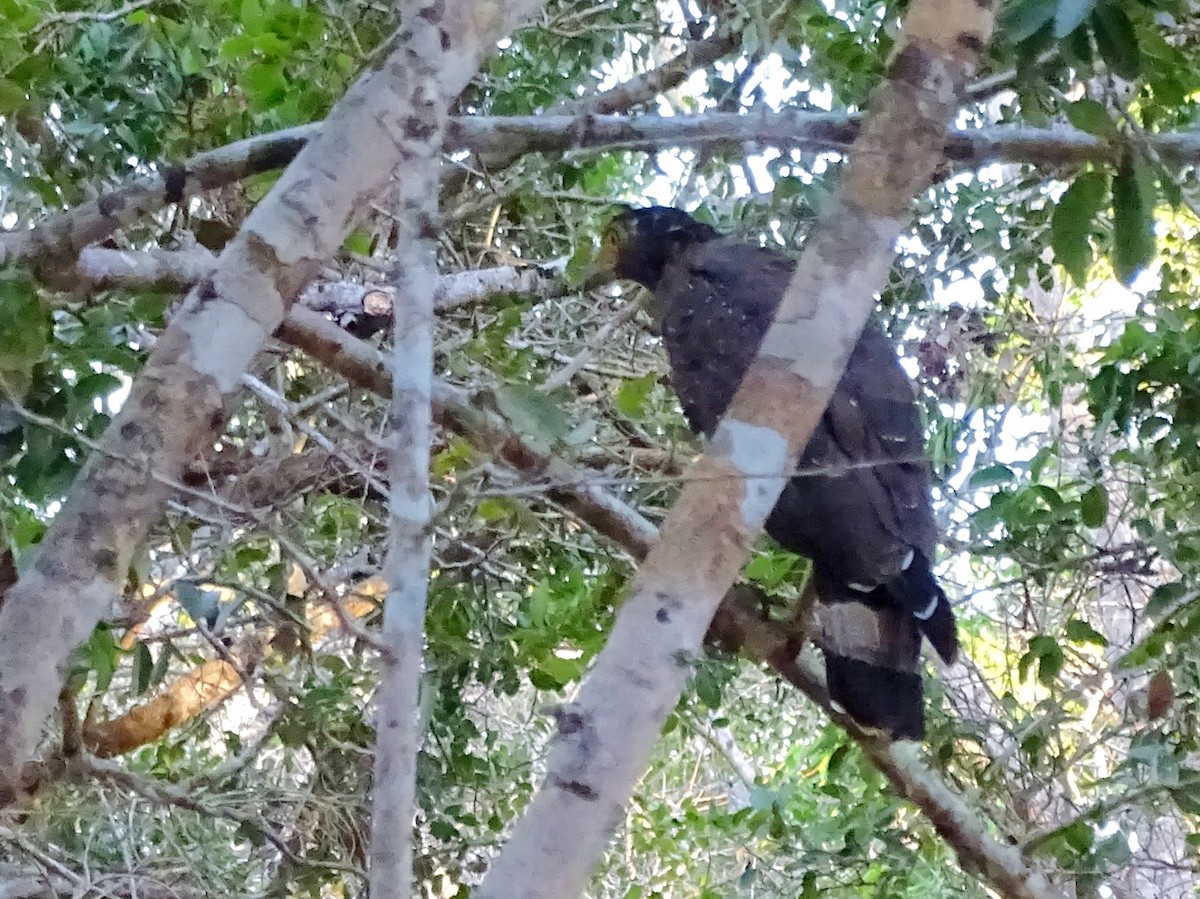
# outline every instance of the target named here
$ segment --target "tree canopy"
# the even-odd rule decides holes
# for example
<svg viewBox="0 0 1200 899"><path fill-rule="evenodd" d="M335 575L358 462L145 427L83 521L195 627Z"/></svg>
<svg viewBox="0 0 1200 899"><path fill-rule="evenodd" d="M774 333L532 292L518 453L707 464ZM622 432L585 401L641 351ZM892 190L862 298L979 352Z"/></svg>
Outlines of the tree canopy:
<svg viewBox="0 0 1200 899"><path fill-rule="evenodd" d="M944 540L937 571L956 605L966 660L925 678L932 702L920 773L829 708L802 668L782 671L751 625L790 619L803 593L807 563L761 540L710 653L698 661L590 887L594 897L980 896L998 888L974 829L1049 879L1059 896L1194 896L1200 840L1200 412L1196 178L1200 45L1192 5L1179 0L1009 0L948 141L945 162L917 200L877 312L919 388ZM699 447L679 412L660 345L632 287L585 292L579 280L615 203L664 202L747 239L797 253L836 192L870 92L883 80L907 3L842 0L551 3L500 42L450 108L440 172L431 474L433 556L428 587L413 865L425 897L467 896L546 773L546 744L607 636L633 576ZM364 896L387 498L390 314L411 225L387 191L366 199L355 226L245 376L220 433L188 466L126 575L119 601L74 655L56 715L23 779L34 797L0 825L0 894ZM286 0L136 0L121 6L0 0L0 537L0 594L35 564L37 547L187 291L212 272L216 258L356 79L388 56L398 20L390 4Z"/></svg>

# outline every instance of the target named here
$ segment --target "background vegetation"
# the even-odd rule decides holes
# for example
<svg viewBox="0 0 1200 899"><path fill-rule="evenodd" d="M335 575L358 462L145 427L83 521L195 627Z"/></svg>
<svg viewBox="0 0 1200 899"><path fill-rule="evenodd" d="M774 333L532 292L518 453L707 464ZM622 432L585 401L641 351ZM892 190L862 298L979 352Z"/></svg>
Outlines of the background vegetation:
<svg viewBox="0 0 1200 899"><path fill-rule="evenodd" d="M1017 0L1006 5L985 78L958 126L978 140L1013 126L1049 129L978 169L951 164L922 200L879 311L920 388L946 541L939 569L957 600L969 662L930 680L930 754L947 780L1035 860L1052 860L1074 895L1191 897L1197 886L1200 696L1200 418L1195 171L1156 138L1193 128L1200 80L1200 28L1188 0ZM198 463L130 577L122 605L79 654L35 805L0 825L0 891L44 875L83 894L361 896L372 729L373 652L332 617L332 597L370 628L384 515L383 400L280 343L258 366L259 385L232 411L226 436ZM442 272L549 264L541 291L480 292L438 318L438 375L542 448L656 521L672 499L682 463L697 450L666 383L664 358L630 292L581 293L573 286L613 201L674 203L749 239L795 250L839 175L838 145L790 149L730 139L654 151L588 146L511 158L455 152L444 163ZM100 10L85 4L0 0L0 226L18 232L160 166L255 135L319 120L395 26L388 4L264 0L142 1ZM569 695L601 644L634 562L617 544L563 512L551 484L504 466L489 447L446 427L435 448L436 564L430 597L417 863L427 896L465 895L536 784L552 723L543 708ZM601 897L986 896L986 891L835 725L791 688L750 664L716 654L699 667L592 888ZM789 3L551 2L541 20L505 41L457 105L466 117L586 112L587 98L695 52L691 74L660 95L633 98L644 116L858 109L882 73L902 3L799 0ZM48 254L38 265L0 271L0 514L5 585L24 564L179 296L178 287L89 284ZM219 249L277 173L270 171L146 216L107 244L141 255ZM328 276L368 284L386 282L389 226L382 197ZM804 564L764 544L745 576L784 601L799 594ZM1047 162L1064 133L1099 137L1093 161ZM77 777L80 746L102 758ZM365 335L362 315L338 320Z"/></svg>

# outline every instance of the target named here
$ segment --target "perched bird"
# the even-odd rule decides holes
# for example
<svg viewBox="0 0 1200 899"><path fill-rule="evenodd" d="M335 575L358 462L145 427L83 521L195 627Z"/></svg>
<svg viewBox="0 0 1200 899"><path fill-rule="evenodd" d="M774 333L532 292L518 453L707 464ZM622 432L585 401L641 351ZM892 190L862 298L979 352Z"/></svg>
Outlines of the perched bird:
<svg viewBox="0 0 1200 899"><path fill-rule="evenodd" d="M860 723L888 731L895 738L920 739L925 734L919 654L923 634L946 663L954 661L958 647L953 611L929 568L938 535L930 505L930 477L914 390L886 336L873 324L867 324L834 395L766 523L766 530L781 546L811 559L814 582L821 603L818 641L824 651L830 696ZM651 312L668 352L672 384L692 429L710 437L757 352L789 282L796 262L780 253L732 238L674 208L651 207L620 212L608 225L588 283L617 278L639 282L653 293Z"/></svg>

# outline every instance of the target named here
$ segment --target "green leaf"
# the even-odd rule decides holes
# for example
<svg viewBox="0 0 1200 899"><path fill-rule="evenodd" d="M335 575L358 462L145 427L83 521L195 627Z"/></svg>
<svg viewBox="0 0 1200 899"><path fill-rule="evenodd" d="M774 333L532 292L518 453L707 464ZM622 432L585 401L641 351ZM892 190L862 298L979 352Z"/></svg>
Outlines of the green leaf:
<svg viewBox="0 0 1200 899"><path fill-rule="evenodd" d="M1080 503L1081 517L1085 527L1096 528L1103 526L1108 514L1109 504L1107 490L1101 485L1097 484L1092 487L1081 496Z"/></svg>
<svg viewBox="0 0 1200 899"><path fill-rule="evenodd" d="M615 397L615 404L621 413L632 419L640 419L645 409L647 402L658 379L657 373L650 372L642 376L624 380Z"/></svg>
<svg viewBox="0 0 1200 899"><path fill-rule="evenodd" d="M1162 658L1166 649L1167 634L1160 630L1155 630L1132 649L1117 660L1116 667L1121 670L1132 670L1144 667L1153 661Z"/></svg>
<svg viewBox="0 0 1200 899"><path fill-rule="evenodd" d="M173 643L168 640L164 644L154 665L148 677L148 687L155 687L162 683L166 676L169 666L169 662L172 656L177 653Z"/></svg>
<svg viewBox="0 0 1200 899"><path fill-rule="evenodd" d="M710 709L716 710L720 707L722 695L722 684L714 676L703 670L698 673L694 683L695 692L700 701Z"/></svg>
<svg viewBox="0 0 1200 899"><path fill-rule="evenodd" d="M1153 211L1156 199L1152 180L1146 174L1141 163L1126 159L1113 180L1113 208L1114 214L1112 251L1114 268L1119 278L1127 284L1153 259L1156 248Z"/></svg>
<svg viewBox="0 0 1200 899"><path fill-rule="evenodd" d="M95 674L96 678L95 690L102 694L109 686L115 673L121 651L108 625L102 624L96 627L88 641L79 648L76 656L81 667Z"/></svg>
<svg viewBox="0 0 1200 899"><path fill-rule="evenodd" d="M0 115L9 116L22 109L27 104L26 89L9 80L0 79Z"/></svg>
<svg viewBox="0 0 1200 899"><path fill-rule="evenodd" d="M529 622L535 627L540 628L545 627L553 601L553 594L547 581L543 580L537 584L531 592L529 597L528 616Z"/></svg>
<svg viewBox="0 0 1200 899"><path fill-rule="evenodd" d="M1116 75L1128 80L1136 80L1141 74L1141 53L1136 32L1132 23L1122 7L1123 0L1107 2L1097 8L1092 17L1092 23L1100 55Z"/></svg>
<svg viewBox="0 0 1200 899"><path fill-rule="evenodd" d="M95 400L103 400L122 387L123 383L119 378L104 372L87 374L78 380L71 390L71 412L78 415L91 410Z"/></svg>
<svg viewBox="0 0 1200 899"><path fill-rule="evenodd" d="M347 252L361 256L368 257L371 255L373 238L370 233L362 229L356 229L349 233L343 242L342 249Z"/></svg>
<svg viewBox="0 0 1200 899"><path fill-rule="evenodd" d="M431 465L431 469L435 476L443 478L459 469L468 467L472 465L477 453L471 444L460 438L454 438L448 442L445 448L434 455Z"/></svg>
<svg viewBox="0 0 1200 899"><path fill-rule="evenodd" d="M797 566L797 558L790 553L770 552L763 552L755 555L745 568L743 573L746 578L759 584L768 590L774 589L788 579Z"/></svg>
<svg viewBox="0 0 1200 899"><path fill-rule="evenodd" d="M1108 176L1099 172L1088 172L1079 176L1065 192L1055 207L1051 223L1051 243L1056 261L1064 267L1076 282L1081 284L1085 282L1093 261L1093 250L1089 240L1097 214L1105 206L1108 196Z"/></svg>
<svg viewBox="0 0 1200 899"><path fill-rule="evenodd" d="M242 0L240 11L240 19L247 33L257 32L263 29L265 22L263 7L259 0Z"/></svg>
<svg viewBox="0 0 1200 899"><path fill-rule="evenodd" d="M820 894L817 884L817 877L814 872L809 871L804 874L801 890L798 899L816 899Z"/></svg>
<svg viewBox="0 0 1200 899"><path fill-rule="evenodd" d="M983 469L972 474L969 483L972 488L980 488L1010 483L1015 480L1015 474L1009 466L1002 464L996 464Z"/></svg>
<svg viewBox="0 0 1200 899"><path fill-rule="evenodd" d="M528 384L506 384L496 388L493 393L497 408L512 424L517 431L546 443L553 443L564 437L571 430L571 421L553 397L538 391Z"/></svg>
<svg viewBox="0 0 1200 899"><path fill-rule="evenodd" d="M48 310L34 289L32 279L23 270L0 271L0 372L26 372L45 357L48 347L50 332L50 321Z"/></svg>
<svg viewBox="0 0 1200 899"><path fill-rule="evenodd" d="M1097 0L1059 0L1054 17L1054 34L1056 38L1061 39L1072 33L1087 17L1092 12Z"/></svg>
<svg viewBox="0 0 1200 899"><path fill-rule="evenodd" d="M143 643L139 643L134 650L133 671L133 690L135 694L140 696L146 692L152 684L152 676L155 666L153 657L148 647Z"/></svg>
<svg viewBox="0 0 1200 899"><path fill-rule="evenodd" d="M1087 622L1077 618L1073 618L1068 621L1065 630L1065 635L1067 640L1074 643L1091 644L1103 647L1108 645L1107 639Z"/></svg>
<svg viewBox="0 0 1200 899"><path fill-rule="evenodd" d="M482 521L491 523L507 519L516 513L516 507L510 500L499 497L489 497L481 500L476 507L476 513Z"/></svg>
<svg viewBox="0 0 1200 899"><path fill-rule="evenodd" d="M1006 40L1015 44L1023 42L1035 34L1054 19L1058 6L1057 0L1017 0L1006 5L1000 17L1000 28Z"/></svg>
<svg viewBox="0 0 1200 899"><path fill-rule="evenodd" d="M1077 856L1089 852L1094 844L1094 831L1090 823L1085 820L1077 820L1060 833L1060 839L1068 845Z"/></svg>
<svg viewBox="0 0 1200 899"><path fill-rule="evenodd" d="M582 673L583 665L583 658L566 659L550 654L541 659L537 664L536 671L543 676L542 683L536 684L541 689L559 689L579 679Z"/></svg>
<svg viewBox="0 0 1200 899"><path fill-rule="evenodd" d="M1095 846L1093 850L1093 856L1100 865L1116 867L1124 865L1130 859L1129 835L1121 831L1121 829L1102 838Z"/></svg>
<svg viewBox="0 0 1200 899"><path fill-rule="evenodd" d="M1027 651L1018 662L1018 669L1020 678L1025 680L1032 665L1036 662L1038 679L1043 685L1050 686L1061 670L1064 662L1064 655L1057 641L1049 635L1041 634L1031 638Z"/></svg>
<svg viewBox="0 0 1200 899"><path fill-rule="evenodd" d="M274 61L263 61L251 65L242 76L242 83L246 91L251 109L260 112L276 107L288 96L289 86L282 63Z"/></svg>
<svg viewBox="0 0 1200 899"><path fill-rule="evenodd" d="M1106 107L1095 100L1084 99L1069 104L1065 110L1068 121L1075 127L1088 133L1102 137L1113 137L1118 133L1115 124Z"/></svg>
<svg viewBox="0 0 1200 899"><path fill-rule="evenodd" d="M1170 790L1171 795L1180 811L1189 815L1200 815L1200 791L1199 792L1194 785L1183 788Z"/></svg>
<svg viewBox="0 0 1200 899"><path fill-rule="evenodd" d="M773 198L779 200L785 200L800 195L805 188L804 183L798 178L794 176L784 176L776 179L773 192Z"/></svg>
<svg viewBox="0 0 1200 899"><path fill-rule="evenodd" d="M1160 585L1154 590L1146 604L1145 609L1146 616L1152 620L1157 622L1174 609L1183 601L1190 601L1193 594L1186 584L1180 581Z"/></svg>

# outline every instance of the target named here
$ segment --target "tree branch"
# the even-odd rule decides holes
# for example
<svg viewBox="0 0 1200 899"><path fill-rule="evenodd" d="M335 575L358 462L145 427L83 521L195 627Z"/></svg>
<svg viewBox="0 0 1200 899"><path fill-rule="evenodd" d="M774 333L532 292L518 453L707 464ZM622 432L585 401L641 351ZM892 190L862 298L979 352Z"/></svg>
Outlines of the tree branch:
<svg viewBox="0 0 1200 899"><path fill-rule="evenodd" d="M593 114L510 117L471 116L453 119L446 132L445 150L470 149L480 153L519 154L571 150L603 151L618 148L654 151L671 147L700 147L717 143L754 144L819 152L845 152L857 135L860 117L843 113L812 113L787 110L746 115L713 112L689 116L602 116ZM53 285L60 271L68 270L81 249L167 205L180 202L204 190L225 186L247 176L284 167L325 125L316 123L240 141L194 157L184 164L167 167L162 175L138 177L104 197L47 217L30 229L0 234L0 264L33 263L41 276ZM1070 127L1035 128L999 126L971 131L949 130L945 148L946 158L967 169L993 162L1021 163L1047 167L1118 163L1128 150L1147 145L1170 166L1200 163L1200 135L1190 132L1151 134L1137 139L1118 135L1104 140Z"/></svg>
<svg viewBox="0 0 1200 899"><path fill-rule="evenodd" d="M740 36L728 28L719 28L714 35L690 44L679 54L661 66L598 94L559 103L546 112L551 115L571 117L613 114L627 111L682 83L693 72L703 68L730 52L740 44ZM524 154L519 146L507 147L503 143L473 149L476 157L474 165L485 171L494 172L509 166ZM457 194L471 174L471 165L464 163L447 171L443 177L443 188L449 194ZM465 121L475 117L465 117L457 121Z"/></svg>
<svg viewBox="0 0 1200 899"><path fill-rule="evenodd" d="M415 77L424 80L425 105L418 111L430 137L418 155L409 159L405 178L396 182L393 209L398 248L392 277L398 301L393 305L392 402L389 419L389 530L382 576L389 585L382 628L369 857L369 894L376 899L409 899L413 894L413 829L416 813L416 767L421 737L419 704L430 559L432 550L429 472L432 437L431 403L434 333L434 295L438 277L437 259L439 154L450 102L463 86L443 84L439 72L446 67L444 35L430 15L438 5L417 11L414 3L402 3L401 19L409 21L415 58L410 61ZM449 0L450 11L455 1L464 13L472 0Z"/></svg>
<svg viewBox="0 0 1200 899"><path fill-rule="evenodd" d="M204 248L174 251L158 249L120 250L91 246L81 251L74 270L78 277L72 286L94 291L113 288L144 289L150 288L187 290L212 274L217 264L217 257ZM548 263L476 269L442 275L437 280L434 296L435 310L445 311L479 303L496 294L505 293L525 294L541 299L553 299L566 294L565 260L556 260ZM390 300L391 288L356 281L319 279L313 282L300 297L299 302L322 311L363 313L363 296L373 291L386 290ZM57 284L65 283L65 277L57 277Z"/></svg>

